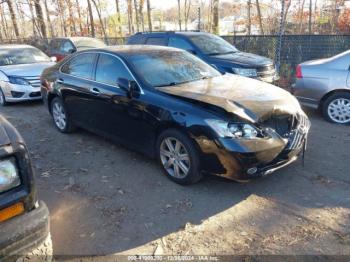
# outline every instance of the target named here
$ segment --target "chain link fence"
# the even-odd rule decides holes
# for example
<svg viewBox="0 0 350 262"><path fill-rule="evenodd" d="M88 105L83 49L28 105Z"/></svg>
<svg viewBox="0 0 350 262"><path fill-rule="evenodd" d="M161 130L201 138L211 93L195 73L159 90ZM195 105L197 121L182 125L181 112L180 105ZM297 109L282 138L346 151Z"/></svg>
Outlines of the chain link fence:
<svg viewBox="0 0 350 262"><path fill-rule="evenodd" d="M350 35L284 35L282 41L282 47L280 51L280 78L279 86L287 88L294 81L295 69L299 63L309 60L329 57L350 49ZM236 46L239 50L264 56L275 60L278 49L278 44L279 36L275 35L266 35L262 36L258 35L254 35L250 36L223 36L224 39ZM47 50L50 39L31 39L21 39L5 41L1 43L23 43L32 45L37 47L45 52ZM121 45L126 43L127 38L108 38L103 40L109 45Z"/></svg>

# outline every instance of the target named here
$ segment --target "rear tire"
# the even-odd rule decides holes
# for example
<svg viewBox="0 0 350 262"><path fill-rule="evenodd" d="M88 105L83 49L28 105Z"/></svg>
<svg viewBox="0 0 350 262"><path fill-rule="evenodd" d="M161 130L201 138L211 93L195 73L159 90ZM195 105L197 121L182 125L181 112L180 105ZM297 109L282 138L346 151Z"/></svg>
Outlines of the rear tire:
<svg viewBox="0 0 350 262"><path fill-rule="evenodd" d="M180 131L175 129L167 129L160 134L157 141L157 153L158 159L168 178L177 183L182 185L186 185L193 184L197 182L202 179L202 174L200 168L200 162L198 150L195 147L194 143L187 135Z"/></svg>
<svg viewBox="0 0 350 262"><path fill-rule="evenodd" d="M0 89L0 105L2 106L6 106L8 103L6 100L5 96L1 88Z"/></svg>
<svg viewBox="0 0 350 262"><path fill-rule="evenodd" d="M322 108L323 116L330 122L340 124L350 124L350 93L343 92L339 92L334 94L327 98L323 104Z"/></svg>
<svg viewBox="0 0 350 262"><path fill-rule="evenodd" d="M51 112L53 119L53 121L56 127L60 132L65 133L69 133L73 132L75 128L71 122L69 114L67 111L61 98L57 97L55 97L51 102L50 106L51 108Z"/></svg>

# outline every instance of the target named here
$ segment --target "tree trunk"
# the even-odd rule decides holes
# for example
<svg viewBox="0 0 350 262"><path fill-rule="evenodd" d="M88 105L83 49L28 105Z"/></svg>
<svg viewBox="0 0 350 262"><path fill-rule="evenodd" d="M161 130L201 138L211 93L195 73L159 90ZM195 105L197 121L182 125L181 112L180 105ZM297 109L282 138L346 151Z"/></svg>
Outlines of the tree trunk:
<svg viewBox="0 0 350 262"><path fill-rule="evenodd" d="M144 4L144 0L140 0L139 5L139 16L141 24L141 27L143 32L145 31L144 24L143 8Z"/></svg>
<svg viewBox="0 0 350 262"><path fill-rule="evenodd" d="M16 38L19 38L19 32L16 18L16 14L15 14L12 2L12 0L7 0L6 3L7 3L11 18L15 34Z"/></svg>
<svg viewBox="0 0 350 262"><path fill-rule="evenodd" d="M80 35L82 35L84 30L83 28L82 21L81 10L79 0L76 0L76 8L78 13L79 23Z"/></svg>
<svg viewBox="0 0 350 262"><path fill-rule="evenodd" d="M217 34L219 33L219 0L213 0L212 18L212 28L214 33Z"/></svg>
<svg viewBox="0 0 350 262"><path fill-rule="evenodd" d="M134 28L133 15L132 0L127 0L128 17L129 34L133 34L134 32Z"/></svg>
<svg viewBox="0 0 350 262"><path fill-rule="evenodd" d="M304 10L305 0L303 0L301 6L299 10L299 32L301 35L303 28L303 22Z"/></svg>
<svg viewBox="0 0 350 262"><path fill-rule="evenodd" d="M191 0L185 0L185 7L184 5L185 13L185 29L187 32L188 26L188 22L189 16L191 5Z"/></svg>
<svg viewBox="0 0 350 262"><path fill-rule="evenodd" d="M139 32L139 18L137 4L137 0L134 0L134 8L135 12L136 28L137 32Z"/></svg>
<svg viewBox="0 0 350 262"><path fill-rule="evenodd" d="M287 0L289 1L286 1L286 5L285 12L283 15L283 24L286 24L286 22L288 14L291 4L291 0Z"/></svg>
<svg viewBox="0 0 350 262"><path fill-rule="evenodd" d="M52 22L50 17L50 13L48 7L47 0L44 0L44 5L47 18L47 21L49 25L49 28L51 37L54 37L55 35Z"/></svg>
<svg viewBox="0 0 350 262"><path fill-rule="evenodd" d="M259 22L260 32L263 36L264 34L264 32L262 23L262 19L260 5L259 0L256 0L256 5L258 16Z"/></svg>
<svg viewBox="0 0 350 262"><path fill-rule="evenodd" d="M147 0L147 9L148 25L149 28L148 29L151 33L152 31L152 20L151 11L150 0Z"/></svg>
<svg viewBox="0 0 350 262"><path fill-rule="evenodd" d="M91 0L93 3L96 9L99 19L100 23L103 33L105 40L107 40L107 35L104 24L102 18L101 13L96 2L96 0Z"/></svg>
<svg viewBox="0 0 350 262"><path fill-rule="evenodd" d="M8 38L9 40L8 27L6 19L4 12L3 7L4 6L0 5L0 12L1 26L3 30L4 36L7 40Z"/></svg>
<svg viewBox="0 0 350 262"><path fill-rule="evenodd" d="M40 0L34 0L34 4L36 15L36 19L40 28L41 35L43 38L47 38L46 28L45 21L44 21L42 8L40 4Z"/></svg>
<svg viewBox="0 0 350 262"><path fill-rule="evenodd" d="M181 2L182 1L178 0L178 19L179 29L181 32L182 28L181 13Z"/></svg>
<svg viewBox="0 0 350 262"><path fill-rule="evenodd" d="M247 3L247 8L248 24L248 35L251 35L251 0L248 0Z"/></svg>
<svg viewBox="0 0 350 262"><path fill-rule="evenodd" d="M310 0L309 7L309 19L308 30L310 35L312 34L311 30L312 32L312 0Z"/></svg>
<svg viewBox="0 0 350 262"><path fill-rule="evenodd" d="M33 7L31 1L32 0L27 0L28 3L31 16L32 25L33 35L36 36L37 36L37 32L40 31L36 29L38 29L37 26L34 13Z"/></svg>
<svg viewBox="0 0 350 262"><path fill-rule="evenodd" d="M121 17L120 11L119 0L115 0L116 6L117 19L118 27L118 36L122 36L122 32Z"/></svg>
<svg viewBox="0 0 350 262"><path fill-rule="evenodd" d="M92 9L90 0L87 0L88 8L88 9L90 20L91 36L94 37L95 37L95 32L94 21Z"/></svg>

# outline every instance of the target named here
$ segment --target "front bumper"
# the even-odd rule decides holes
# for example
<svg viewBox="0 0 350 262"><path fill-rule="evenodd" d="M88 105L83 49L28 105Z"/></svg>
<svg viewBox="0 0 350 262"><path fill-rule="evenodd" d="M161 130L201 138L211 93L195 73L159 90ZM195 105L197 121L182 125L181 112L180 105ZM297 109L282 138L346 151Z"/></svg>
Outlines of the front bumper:
<svg viewBox="0 0 350 262"><path fill-rule="evenodd" d="M18 102L32 100L38 100L42 99L40 87L35 87L28 85L19 85L7 83L6 82L2 89L5 96L6 102Z"/></svg>
<svg viewBox="0 0 350 262"><path fill-rule="evenodd" d="M20 256L25 255L30 252L44 242L49 234L49 212L47 207L44 202L41 201L38 208L13 218L0 224L0 261L12 261L14 256Z"/></svg>

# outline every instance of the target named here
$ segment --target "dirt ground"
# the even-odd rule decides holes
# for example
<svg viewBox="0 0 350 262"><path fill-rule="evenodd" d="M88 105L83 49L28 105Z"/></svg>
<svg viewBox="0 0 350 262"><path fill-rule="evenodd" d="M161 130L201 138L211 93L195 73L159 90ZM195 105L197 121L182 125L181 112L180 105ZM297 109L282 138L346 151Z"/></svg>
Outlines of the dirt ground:
<svg viewBox="0 0 350 262"><path fill-rule="evenodd" d="M56 130L46 109L41 103L24 103L1 108L0 112L14 124L25 139L29 148L36 173L40 198L47 203L51 213L51 230L55 255L145 254L166 255L269 254L350 254L350 127L333 125L324 121L316 111L306 110L313 123L304 168L300 160L289 166L267 177L245 184L236 183L225 179L209 176L196 185L184 187L169 181L164 175L156 162L141 155L82 130L70 135L61 134Z"/></svg>

